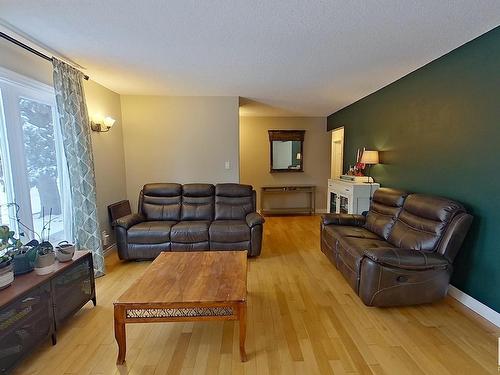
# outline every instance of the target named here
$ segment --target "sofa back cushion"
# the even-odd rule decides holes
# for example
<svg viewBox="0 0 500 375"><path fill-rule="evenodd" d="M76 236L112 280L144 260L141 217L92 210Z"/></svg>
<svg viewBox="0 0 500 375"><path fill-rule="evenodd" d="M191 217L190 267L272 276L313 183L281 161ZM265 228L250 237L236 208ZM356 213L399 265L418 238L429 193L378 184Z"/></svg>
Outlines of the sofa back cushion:
<svg viewBox="0 0 500 375"><path fill-rule="evenodd" d="M215 220L244 220L247 214L255 211L255 196L252 187L253 186L240 184L227 183L223 184L217 184L215 188Z"/></svg>
<svg viewBox="0 0 500 375"><path fill-rule="evenodd" d="M182 192L181 220L185 221L194 220L206 220L210 221L213 220L214 214L215 188L213 184L184 184Z"/></svg>
<svg viewBox="0 0 500 375"><path fill-rule="evenodd" d="M445 198L420 194L411 194L405 200L402 211L396 221L388 239L388 242L399 248L432 252L436 251L440 241L450 223L457 214L465 212L463 206L456 202Z"/></svg>
<svg viewBox="0 0 500 375"><path fill-rule="evenodd" d="M365 228L374 233L387 240L392 229L402 209L403 204L409 193L400 190L385 188L380 188L374 193L369 211L366 218Z"/></svg>
<svg viewBox="0 0 500 375"><path fill-rule="evenodd" d="M180 219L182 192L182 185L173 183L152 183L144 185L139 198L139 212L145 216L148 221L154 220L157 221L162 220L179 221Z"/></svg>

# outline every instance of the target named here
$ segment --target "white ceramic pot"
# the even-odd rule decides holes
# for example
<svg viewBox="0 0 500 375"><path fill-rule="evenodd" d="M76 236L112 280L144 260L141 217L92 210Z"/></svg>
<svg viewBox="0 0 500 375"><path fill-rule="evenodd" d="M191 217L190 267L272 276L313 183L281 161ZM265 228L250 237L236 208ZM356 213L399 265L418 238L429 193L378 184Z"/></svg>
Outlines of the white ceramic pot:
<svg viewBox="0 0 500 375"><path fill-rule="evenodd" d="M59 262L67 262L71 260L72 260L75 250L75 246L67 243L63 244L62 243L55 247L56 255L56 257Z"/></svg>
<svg viewBox="0 0 500 375"><path fill-rule="evenodd" d="M4 266L0 268L0 290L6 288L11 285L14 280L14 272L13 267L11 262L9 262L9 264Z"/></svg>
<svg viewBox="0 0 500 375"><path fill-rule="evenodd" d="M35 262L35 266L34 270L37 275L45 275L53 272L55 267L54 262L55 264L55 256L54 252L50 252L50 253L43 255L38 255Z"/></svg>

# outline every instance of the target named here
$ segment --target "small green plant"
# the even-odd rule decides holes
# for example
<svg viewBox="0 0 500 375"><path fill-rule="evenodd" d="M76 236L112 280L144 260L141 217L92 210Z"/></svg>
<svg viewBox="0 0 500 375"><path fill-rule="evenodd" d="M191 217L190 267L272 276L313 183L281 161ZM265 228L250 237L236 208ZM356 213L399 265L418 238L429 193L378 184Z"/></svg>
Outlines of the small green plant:
<svg viewBox="0 0 500 375"><path fill-rule="evenodd" d="M37 253L42 256L54 252L54 249L51 243L47 241L44 241L37 246Z"/></svg>
<svg viewBox="0 0 500 375"><path fill-rule="evenodd" d="M2 225L0 228L0 264L2 264L11 261L15 251L17 251L22 245L21 241L15 237L15 232L10 230L8 226Z"/></svg>

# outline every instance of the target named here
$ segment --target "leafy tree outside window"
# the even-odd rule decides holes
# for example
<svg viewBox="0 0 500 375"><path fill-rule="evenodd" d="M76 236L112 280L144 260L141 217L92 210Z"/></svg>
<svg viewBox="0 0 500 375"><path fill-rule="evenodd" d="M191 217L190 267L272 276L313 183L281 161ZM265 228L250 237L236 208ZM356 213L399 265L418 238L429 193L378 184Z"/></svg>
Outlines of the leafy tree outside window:
<svg viewBox="0 0 500 375"><path fill-rule="evenodd" d="M24 98L19 98L19 105L23 131L23 137L30 188L35 187L38 191L40 199L40 206L47 215L52 208L52 215L59 215L61 212L61 203L57 180L58 176L55 143L55 136L53 122L52 108L48 105ZM37 214L42 216L42 209Z"/></svg>

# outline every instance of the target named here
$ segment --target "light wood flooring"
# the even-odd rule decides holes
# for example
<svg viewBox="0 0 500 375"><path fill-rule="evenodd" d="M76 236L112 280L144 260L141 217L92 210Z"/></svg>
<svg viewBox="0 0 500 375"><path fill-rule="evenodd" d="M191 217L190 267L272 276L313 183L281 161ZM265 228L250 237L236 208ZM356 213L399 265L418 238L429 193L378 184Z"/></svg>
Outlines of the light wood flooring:
<svg viewBox="0 0 500 375"><path fill-rule="evenodd" d="M248 362L242 364L239 359L237 322L162 323L127 325L127 356L125 366L116 366L117 347L113 335L113 302L147 266L150 262L119 262L114 254L107 257L108 274L96 281L98 307L88 304L64 325L56 346L51 346L48 340L16 370L15 374L216 374L429 374L497 374L497 337L500 331L450 298L437 304L415 307L382 309L365 307L319 248L319 217L270 217L266 219L263 254L258 258L250 260L248 278L248 313L247 344Z"/></svg>

